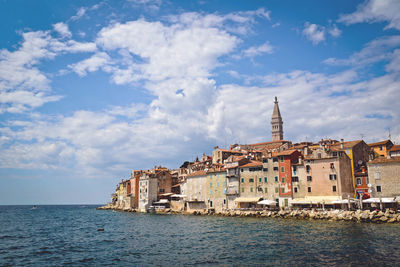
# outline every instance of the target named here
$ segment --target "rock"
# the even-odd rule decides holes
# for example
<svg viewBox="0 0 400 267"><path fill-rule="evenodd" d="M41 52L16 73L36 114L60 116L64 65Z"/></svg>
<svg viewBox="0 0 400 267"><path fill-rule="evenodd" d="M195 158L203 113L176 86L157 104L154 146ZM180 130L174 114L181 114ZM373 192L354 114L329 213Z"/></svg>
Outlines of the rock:
<svg viewBox="0 0 400 267"><path fill-rule="evenodd" d="M391 218L386 222L388 223L392 223L396 222L396 219L395 218Z"/></svg>
<svg viewBox="0 0 400 267"><path fill-rule="evenodd" d="M104 228L98 228L97 231L104 231Z"/></svg>
<svg viewBox="0 0 400 267"><path fill-rule="evenodd" d="M382 222L384 222L388 221L388 218L386 216L383 216L378 219Z"/></svg>

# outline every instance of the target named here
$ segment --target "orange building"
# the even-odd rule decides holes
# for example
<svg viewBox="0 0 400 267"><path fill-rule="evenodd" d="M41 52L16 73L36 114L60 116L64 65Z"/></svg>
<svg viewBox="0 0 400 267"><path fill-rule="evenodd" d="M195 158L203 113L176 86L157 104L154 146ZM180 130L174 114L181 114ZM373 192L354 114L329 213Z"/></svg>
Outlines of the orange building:
<svg viewBox="0 0 400 267"><path fill-rule="evenodd" d="M379 141L381 142L371 143L367 145L374 151L375 157L384 157L386 158L388 154L388 152L391 148L393 145L393 143L388 139L389 140Z"/></svg>

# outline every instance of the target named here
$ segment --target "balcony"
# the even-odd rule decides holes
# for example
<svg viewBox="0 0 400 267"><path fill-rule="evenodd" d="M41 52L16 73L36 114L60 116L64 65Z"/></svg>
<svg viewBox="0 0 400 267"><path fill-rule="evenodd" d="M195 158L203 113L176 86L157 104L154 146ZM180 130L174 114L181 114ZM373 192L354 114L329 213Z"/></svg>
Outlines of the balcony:
<svg viewBox="0 0 400 267"><path fill-rule="evenodd" d="M237 187L236 186L234 187L229 187L224 190L224 193L227 195L238 195L238 191L239 191Z"/></svg>

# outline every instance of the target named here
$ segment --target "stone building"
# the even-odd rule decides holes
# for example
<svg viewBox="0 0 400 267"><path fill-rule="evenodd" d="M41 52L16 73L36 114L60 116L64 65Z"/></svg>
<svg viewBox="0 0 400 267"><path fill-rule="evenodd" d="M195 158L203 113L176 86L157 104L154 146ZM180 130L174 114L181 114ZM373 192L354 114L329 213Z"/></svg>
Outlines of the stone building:
<svg viewBox="0 0 400 267"><path fill-rule="evenodd" d="M371 198L388 198L400 196L400 158L396 157L392 158L388 157L389 158L378 158L368 162L368 170L371 187Z"/></svg>
<svg viewBox="0 0 400 267"><path fill-rule="evenodd" d="M131 172L130 183L130 190L131 191L127 192L129 197L130 195L131 199L131 208L138 208L139 198L139 181L140 177L143 172L144 171L138 170L134 170Z"/></svg>
<svg viewBox="0 0 400 267"><path fill-rule="evenodd" d="M226 190L227 185L226 176L226 171L223 167L219 166L220 167L216 167L210 168L207 172L207 179L205 191L206 195L208 209L214 209L217 213L227 209Z"/></svg>
<svg viewBox="0 0 400 267"><path fill-rule="evenodd" d="M158 182L157 178L154 173L149 172L145 172L140 176L139 183L139 202L138 206L139 210L143 212L151 206L153 205L154 204L152 203L157 201L158 186L157 184Z"/></svg>
<svg viewBox="0 0 400 267"><path fill-rule="evenodd" d="M207 179L207 175L204 169L196 172L186 175L186 181L184 189L184 193L186 196L185 200L186 202L186 207L187 211L207 209L206 200L206 194L205 192Z"/></svg>
<svg viewBox="0 0 400 267"><path fill-rule="evenodd" d="M237 204L237 208L249 208L256 207L258 201L264 198L264 188L266 188L266 183L264 180L263 166L262 162L254 161L250 161L243 165L239 166L240 190L240 197L236 198L235 201Z"/></svg>
<svg viewBox="0 0 400 267"><path fill-rule="evenodd" d="M400 145L393 145L389 150L389 156L392 157L400 157Z"/></svg>
<svg viewBox="0 0 400 267"><path fill-rule="evenodd" d="M354 193L351 165L351 160L344 151L334 151L324 148L320 148L312 150L312 154L308 155L302 160L292 166L293 198L291 202L292 205L324 204L329 205L333 205L336 201L338 204L341 200L353 197Z"/></svg>

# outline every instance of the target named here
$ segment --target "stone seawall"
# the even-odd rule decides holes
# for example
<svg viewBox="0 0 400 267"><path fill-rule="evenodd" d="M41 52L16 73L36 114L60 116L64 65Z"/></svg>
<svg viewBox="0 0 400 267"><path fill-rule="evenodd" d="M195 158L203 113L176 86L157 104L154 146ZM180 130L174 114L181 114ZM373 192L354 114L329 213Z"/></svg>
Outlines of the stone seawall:
<svg viewBox="0 0 400 267"><path fill-rule="evenodd" d="M368 222L377 223L400 223L400 214L392 210L380 211L358 210L354 211L336 210L325 211L309 210L290 210L270 211L266 210L260 211L244 211L234 210L221 212L203 211L196 211L188 212L176 211L169 209L161 211L157 211L154 213L165 214L181 214L211 216L242 217L274 218L282 218L306 220L315 220L338 221ZM129 212L138 212L134 209L120 209L111 205L107 205L96 209L103 210L115 210Z"/></svg>

